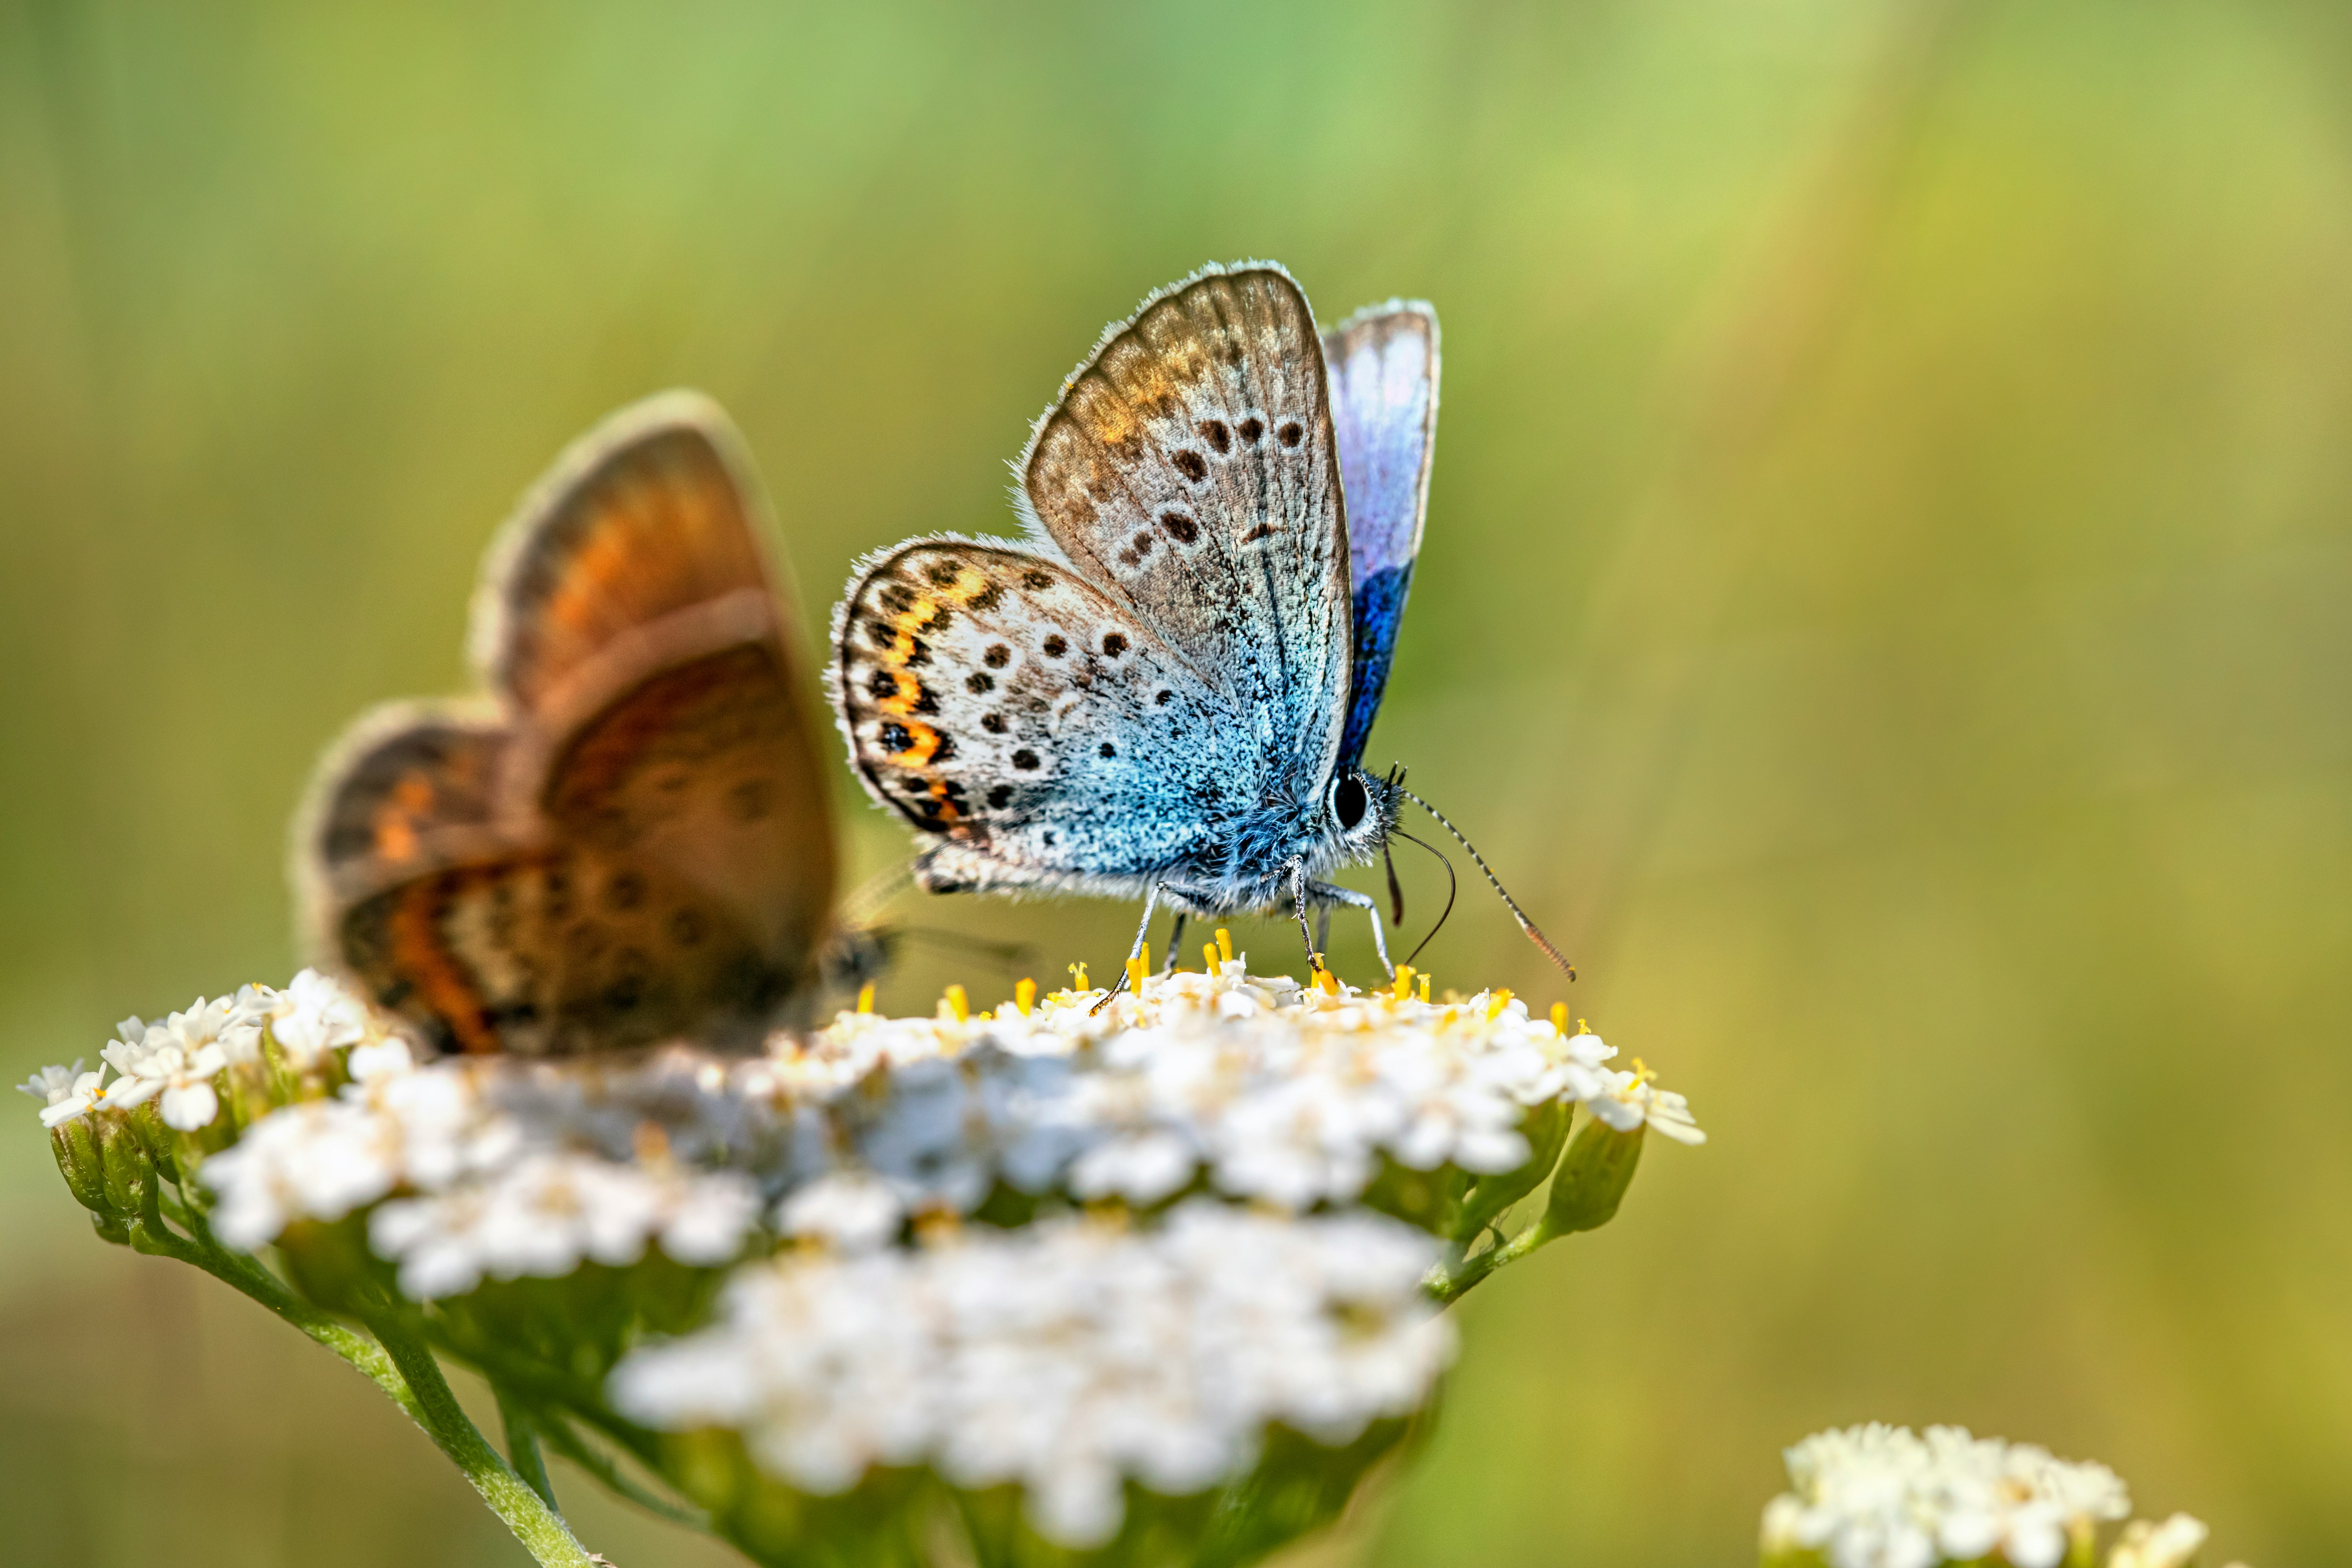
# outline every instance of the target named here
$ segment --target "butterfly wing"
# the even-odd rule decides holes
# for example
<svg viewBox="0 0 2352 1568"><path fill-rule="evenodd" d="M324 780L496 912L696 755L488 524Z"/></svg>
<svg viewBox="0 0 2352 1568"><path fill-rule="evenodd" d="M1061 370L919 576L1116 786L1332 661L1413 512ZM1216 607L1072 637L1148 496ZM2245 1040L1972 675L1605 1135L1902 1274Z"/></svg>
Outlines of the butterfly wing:
<svg viewBox="0 0 2352 1568"><path fill-rule="evenodd" d="M1318 789L1336 757L1349 669L1348 538L1321 347L1306 298L1286 272L1266 263L1210 268L1150 300L1130 321L1111 331L1040 424L1022 465L1025 498L1043 532L1077 569L1229 701L1233 721L1255 731L1265 786L1285 797Z"/></svg>
<svg viewBox="0 0 2352 1568"><path fill-rule="evenodd" d="M1423 302L1392 301L1359 311L1323 338L1332 386L1333 422L1346 500L1353 598L1353 639L1350 684L1339 752L1343 767L1360 763L1381 700L1423 528L1438 406L1439 337L1434 309Z"/></svg>
<svg viewBox="0 0 2352 1568"><path fill-rule="evenodd" d="M833 690L854 765L876 799L940 842L916 874L933 891L987 885L1051 886L1072 891L1127 892L1135 879L1193 860L1214 860L1217 826L1236 801L1251 759L1238 754L1225 693L1206 684L1176 650L1066 562L991 542L940 538L904 544L865 563L836 615Z"/></svg>
<svg viewBox="0 0 2352 1568"><path fill-rule="evenodd" d="M689 1034L725 1045L756 1037L805 984L826 923L835 872L829 808L791 637L757 534L752 489L725 417L702 398L670 394L623 412L564 455L494 548L477 610L476 655L499 700L498 712L403 708L364 723L323 763L298 847L314 944L445 1046L544 1053L594 1049Z"/></svg>

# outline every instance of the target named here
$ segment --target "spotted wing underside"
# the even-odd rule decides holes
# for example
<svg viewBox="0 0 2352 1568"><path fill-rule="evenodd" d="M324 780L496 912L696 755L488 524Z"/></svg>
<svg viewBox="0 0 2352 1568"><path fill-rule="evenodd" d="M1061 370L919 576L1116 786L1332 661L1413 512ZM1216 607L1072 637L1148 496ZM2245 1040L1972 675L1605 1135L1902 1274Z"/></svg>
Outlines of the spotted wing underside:
<svg viewBox="0 0 2352 1568"><path fill-rule="evenodd" d="M874 797L940 844L917 873L935 891L960 886L1021 883L1108 891L1197 853L1247 773L1233 751L1228 700L1122 605L1055 559L987 542L940 538L906 544L870 562L852 585L835 625L835 698L854 764Z"/></svg>
<svg viewBox="0 0 2352 1568"><path fill-rule="evenodd" d="M1114 329L1040 424L1022 465L1025 499L1043 531L1066 557L1213 688L1229 695L1231 721L1254 730L1265 779L1277 791L1300 795L1318 789L1337 752L1349 661L1349 539L1320 342L1303 291L1279 267L1213 268L1149 300L1129 322Z"/></svg>
<svg viewBox="0 0 2352 1568"><path fill-rule="evenodd" d="M1433 448L1438 402L1439 338L1434 310L1423 302L1394 301L1357 312L1323 338L1332 386L1333 422L1346 500L1353 599L1353 639L1350 683L1339 752L1343 767L1360 763L1382 697L1423 534Z"/></svg>

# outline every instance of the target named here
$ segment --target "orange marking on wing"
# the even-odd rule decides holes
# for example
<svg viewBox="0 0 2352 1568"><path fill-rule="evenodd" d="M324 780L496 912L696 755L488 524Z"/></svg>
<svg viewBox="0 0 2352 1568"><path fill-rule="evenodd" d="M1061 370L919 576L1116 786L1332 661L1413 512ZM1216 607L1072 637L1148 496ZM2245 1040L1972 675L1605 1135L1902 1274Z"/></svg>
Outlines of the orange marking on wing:
<svg viewBox="0 0 2352 1568"><path fill-rule="evenodd" d="M584 637L603 630L616 593L625 593L630 578L641 573L643 563L629 531L609 519L594 528L570 557L563 580L545 600L545 613L569 633Z"/></svg>
<svg viewBox="0 0 2352 1568"><path fill-rule="evenodd" d="M1134 431L1135 421L1130 412L1118 398L1090 385L1082 388L1073 410L1088 434L1101 445L1116 447L1127 440Z"/></svg>
<svg viewBox="0 0 2352 1568"><path fill-rule="evenodd" d="M913 713L923 694L920 681L902 668L887 670L896 683L893 696L877 700L876 706L878 710L899 718Z"/></svg>
<svg viewBox="0 0 2352 1568"><path fill-rule="evenodd" d="M474 1055L499 1051L499 1041L484 1018L481 996L472 979L441 936L440 916L461 882L460 879L431 879L408 888L400 895L390 921L390 952L393 971L414 988L428 1008L448 1024L464 1050Z"/></svg>
<svg viewBox="0 0 2352 1568"><path fill-rule="evenodd" d="M417 853L419 842L415 821L429 813L434 802L434 788L429 779L415 774L403 778L377 807L372 824L374 850L378 857L394 864L408 860Z"/></svg>
<svg viewBox="0 0 2352 1568"><path fill-rule="evenodd" d="M945 822L953 823L961 819L961 813L948 796L946 780L934 780L929 783L928 793L929 797L937 805L937 815Z"/></svg>
<svg viewBox="0 0 2352 1568"><path fill-rule="evenodd" d="M902 750L888 753L888 760L900 766L916 770L928 765L940 748L940 737L938 731L918 720L907 719L903 725L912 737L911 743Z"/></svg>
<svg viewBox="0 0 2352 1568"><path fill-rule="evenodd" d="M945 590L946 595L961 606L978 597L991 586L992 581L985 573L968 565L960 565L957 580L953 585Z"/></svg>

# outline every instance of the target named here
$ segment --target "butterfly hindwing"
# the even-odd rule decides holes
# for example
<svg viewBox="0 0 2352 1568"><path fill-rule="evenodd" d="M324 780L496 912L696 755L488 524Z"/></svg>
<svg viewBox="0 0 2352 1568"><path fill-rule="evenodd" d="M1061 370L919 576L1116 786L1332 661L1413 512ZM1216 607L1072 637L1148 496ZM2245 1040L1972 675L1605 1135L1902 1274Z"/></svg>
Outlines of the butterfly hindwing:
<svg viewBox="0 0 2352 1568"><path fill-rule="evenodd" d="M835 628L835 694L855 767L877 800L954 848L945 862L966 869L924 877L933 888L968 876L988 880L1018 867L1024 881L1104 887L1181 859L1202 839L1245 759L1234 756L1226 700L1132 613L1057 560L985 542L939 538L904 545L869 563L844 602Z"/></svg>
<svg viewBox="0 0 2352 1568"><path fill-rule="evenodd" d="M835 873L828 801L793 646L756 530L758 514L730 426L706 399L674 393L625 410L565 454L495 547L477 605L475 646L497 707L397 709L362 725L321 764L297 850L315 945L437 1044L474 1050L565 1053L640 1044L683 1034L722 1045L756 1040L807 988L826 928Z"/></svg>
<svg viewBox="0 0 2352 1568"><path fill-rule="evenodd" d="M1350 686L1339 755L1344 766L1360 762L1381 699L1422 537L1433 458L1438 402L1439 338L1434 310L1423 302L1392 301L1357 312L1323 338L1332 386L1333 421L1347 503L1354 623Z"/></svg>
<svg viewBox="0 0 2352 1568"><path fill-rule="evenodd" d="M343 961L379 1003L404 1016L436 1048L545 1056L648 1045L687 1034L719 1049L754 1045L799 976L772 962L715 901L670 878L660 866L562 847L471 861L410 879L355 903L343 913L337 934Z"/></svg>
<svg viewBox="0 0 2352 1568"><path fill-rule="evenodd" d="M1039 426L1022 466L1025 499L1052 543L1182 658L1257 730L1266 770L1286 781L1320 781L1336 752L1349 658L1347 531L1320 344L1304 293L1280 268L1257 264L1207 270L1149 300L1131 321L1113 331Z"/></svg>

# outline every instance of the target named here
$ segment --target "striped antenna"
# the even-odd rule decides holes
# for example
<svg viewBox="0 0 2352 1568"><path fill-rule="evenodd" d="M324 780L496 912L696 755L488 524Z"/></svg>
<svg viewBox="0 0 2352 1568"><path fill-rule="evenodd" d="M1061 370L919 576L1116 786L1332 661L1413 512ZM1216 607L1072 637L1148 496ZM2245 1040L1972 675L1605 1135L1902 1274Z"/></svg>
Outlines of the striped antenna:
<svg viewBox="0 0 2352 1568"><path fill-rule="evenodd" d="M1416 794L1399 785L1399 793L1421 807L1460 843L1507 907L1524 933L1572 981L1577 977L1574 967L1523 911L1465 836L1441 813Z"/></svg>

